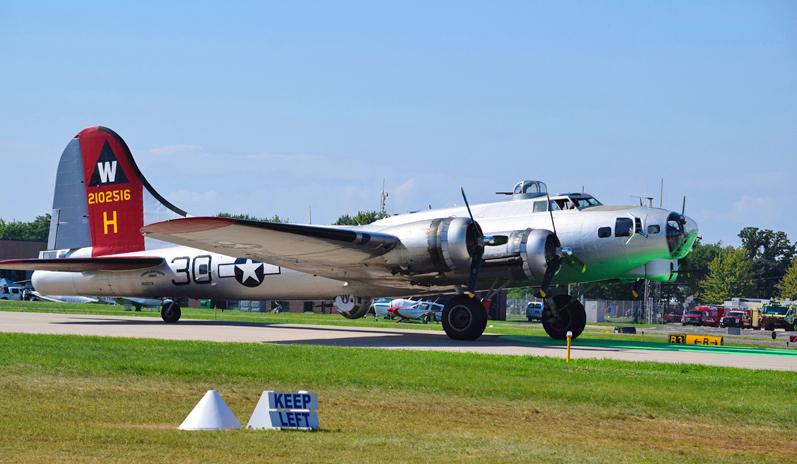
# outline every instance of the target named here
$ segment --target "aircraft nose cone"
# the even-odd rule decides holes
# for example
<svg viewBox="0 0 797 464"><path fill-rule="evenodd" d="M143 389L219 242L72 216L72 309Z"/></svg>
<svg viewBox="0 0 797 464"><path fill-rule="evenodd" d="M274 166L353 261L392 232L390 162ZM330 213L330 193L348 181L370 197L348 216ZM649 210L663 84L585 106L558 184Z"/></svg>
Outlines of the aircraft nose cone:
<svg viewBox="0 0 797 464"><path fill-rule="evenodd" d="M680 214L676 212L671 212L668 218L667 237L672 259L682 259L691 251L692 247L698 236L698 227L696 221L686 216Z"/></svg>
<svg viewBox="0 0 797 464"><path fill-rule="evenodd" d="M699 228L695 220L687 216L684 216L685 221L684 230L687 236L692 235L698 236L699 232Z"/></svg>

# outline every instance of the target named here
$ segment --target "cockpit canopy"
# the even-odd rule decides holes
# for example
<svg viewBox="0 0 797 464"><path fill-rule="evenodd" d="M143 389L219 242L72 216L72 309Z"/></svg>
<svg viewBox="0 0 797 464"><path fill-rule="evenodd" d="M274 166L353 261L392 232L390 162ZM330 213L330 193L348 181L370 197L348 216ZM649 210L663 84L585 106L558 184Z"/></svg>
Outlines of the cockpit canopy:
<svg viewBox="0 0 797 464"><path fill-rule="evenodd" d="M585 193L564 193L549 197L546 184L540 181L534 180L523 180L516 183L512 192L495 192L498 194L507 195L511 195L513 200L540 199L534 202L534 212L548 211L548 199L550 199L550 209L554 211L574 209L581 210L592 207L602 205L599 201L590 195Z"/></svg>
<svg viewBox="0 0 797 464"><path fill-rule="evenodd" d="M540 181L532 180L522 180L516 184L512 192L497 192L498 194L511 195L513 200L529 199L547 195L547 188L546 184Z"/></svg>

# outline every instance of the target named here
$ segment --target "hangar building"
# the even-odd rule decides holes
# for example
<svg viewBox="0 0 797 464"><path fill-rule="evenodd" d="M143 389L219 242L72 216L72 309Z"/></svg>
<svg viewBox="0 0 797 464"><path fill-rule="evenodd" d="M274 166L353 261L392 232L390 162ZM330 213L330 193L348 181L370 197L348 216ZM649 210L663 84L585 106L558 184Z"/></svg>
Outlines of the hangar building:
<svg viewBox="0 0 797 464"><path fill-rule="evenodd" d="M11 259L23 259L36 258L39 256L39 252L47 249L47 242L41 241L9 240L0 240L0 260ZM14 281L24 281L30 279L32 272L28 271L20 271L0 270L0 278L4 278Z"/></svg>

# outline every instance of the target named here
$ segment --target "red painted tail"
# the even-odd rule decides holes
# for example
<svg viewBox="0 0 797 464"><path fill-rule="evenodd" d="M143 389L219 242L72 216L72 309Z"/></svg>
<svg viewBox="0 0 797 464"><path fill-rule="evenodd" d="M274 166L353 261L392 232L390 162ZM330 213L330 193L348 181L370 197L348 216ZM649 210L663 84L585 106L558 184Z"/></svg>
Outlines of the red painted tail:
<svg viewBox="0 0 797 464"><path fill-rule="evenodd" d="M118 135L109 130L99 127L82 130L77 136L81 147L89 224L94 256L140 251L144 250L144 239L140 232L143 225L143 185L134 171L130 161L132 157L127 146Z"/></svg>
<svg viewBox="0 0 797 464"><path fill-rule="evenodd" d="M112 130L102 127L94 127L82 130L69 144L62 155L57 174L49 248L54 249L92 247L92 256L144 251L146 242L140 231L145 224L145 203L150 203L149 211L167 209L172 215L185 216L185 212L175 207L159 195L149 184L139 170L126 143Z"/></svg>

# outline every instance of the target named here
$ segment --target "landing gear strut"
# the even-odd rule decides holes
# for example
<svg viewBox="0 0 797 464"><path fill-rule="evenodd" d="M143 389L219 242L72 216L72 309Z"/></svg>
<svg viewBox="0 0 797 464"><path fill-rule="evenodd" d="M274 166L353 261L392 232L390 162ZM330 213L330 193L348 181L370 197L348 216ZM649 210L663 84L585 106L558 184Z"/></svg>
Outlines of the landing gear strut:
<svg viewBox="0 0 797 464"><path fill-rule="evenodd" d="M172 300L164 300L162 304L161 311L161 316L165 323L176 323L180 319L181 315L181 311L180 307L177 303Z"/></svg>
<svg viewBox="0 0 797 464"><path fill-rule="evenodd" d="M586 315L584 307L578 300L567 294L561 294L545 300L542 318L543 328L550 337L556 339L565 339L568 331L572 331L572 338L574 339L582 333L586 324Z"/></svg>
<svg viewBox="0 0 797 464"><path fill-rule="evenodd" d="M487 313L479 300L463 295L458 295L454 297L445 305L442 316L442 325L447 335L451 338L457 340L474 340L480 337L486 328L487 320Z"/></svg>

